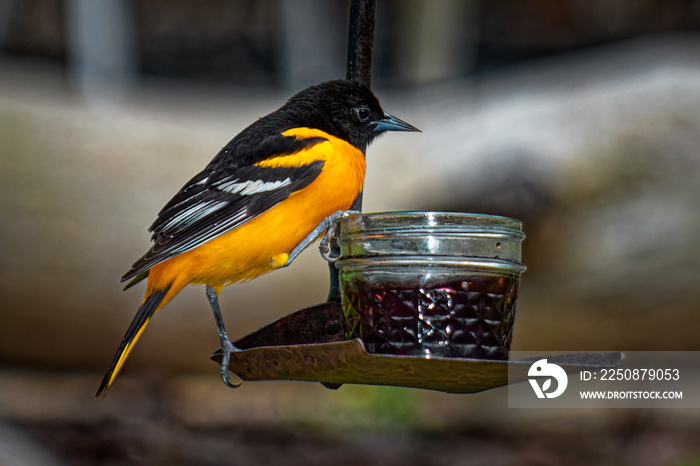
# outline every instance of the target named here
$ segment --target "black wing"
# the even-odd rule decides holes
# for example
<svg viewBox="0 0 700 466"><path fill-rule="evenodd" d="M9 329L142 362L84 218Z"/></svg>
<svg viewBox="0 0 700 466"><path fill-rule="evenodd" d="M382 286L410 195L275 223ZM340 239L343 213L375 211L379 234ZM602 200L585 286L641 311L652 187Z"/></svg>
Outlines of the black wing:
<svg viewBox="0 0 700 466"><path fill-rule="evenodd" d="M217 163L218 156L208 167L187 183L159 213L157 218L149 229L154 244L144 256L132 265L131 269L122 277L122 281L137 277L128 287L144 278L151 267L174 256L194 248L217 236L230 230L263 213L290 196L294 192L308 186L320 173L324 164L321 160L298 166L284 167L264 167L253 165L239 167ZM278 135L269 147L274 147L276 152L266 158L286 156L305 150L326 140L322 138L299 139ZM255 158L259 160L266 159L259 154ZM287 142L287 148L280 147Z"/></svg>

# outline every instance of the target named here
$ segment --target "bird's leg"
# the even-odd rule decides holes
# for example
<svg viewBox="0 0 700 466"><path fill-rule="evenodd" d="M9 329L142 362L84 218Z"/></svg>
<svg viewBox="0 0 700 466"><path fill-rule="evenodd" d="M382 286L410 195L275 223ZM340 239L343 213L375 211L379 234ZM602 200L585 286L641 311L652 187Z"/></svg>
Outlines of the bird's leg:
<svg viewBox="0 0 700 466"><path fill-rule="evenodd" d="M218 330L222 351L222 356L220 372L223 381L229 388L237 388L243 383L241 382L235 384L230 381L231 374L228 369L231 353L238 350L229 339L225 328L218 301L218 296L216 290L212 287L206 286L206 295L214 315L216 325Z"/></svg>
<svg viewBox="0 0 700 466"><path fill-rule="evenodd" d="M359 213L355 211L337 211L324 219L297 245L289 252L285 262L279 261L277 257L273 258L273 262L279 264L278 267L285 267L291 264L294 259L308 246L320 236L323 232L327 230L339 219L346 213ZM325 236L321 246L327 245L328 240Z"/></svg>

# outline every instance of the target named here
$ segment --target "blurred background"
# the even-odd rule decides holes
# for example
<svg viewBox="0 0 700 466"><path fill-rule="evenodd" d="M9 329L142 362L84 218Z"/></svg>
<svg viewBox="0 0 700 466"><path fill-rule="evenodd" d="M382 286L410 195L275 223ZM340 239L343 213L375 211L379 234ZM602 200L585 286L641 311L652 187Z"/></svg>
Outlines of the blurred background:
<svg viewBox="0 0 700 466"><path fill-rule="evenodd" d="M294 91L344 75L349 2L321 0L0 0L0 465L187 464L380 465L699 465L700 416L697 410L508 410L505 388L467 396L388 387L344 386L333 392L313 383L253 382L233 392L223 386L209 354L219 346L216 331L202 288L188 288L152 321L106 400L92 401L101 377L142 298L143 285L122 293L119 277L149 247L147 229L161 206L247 124L279 107ZM696 0L378 0L372 85L385 110L423 129L423 134L388 134L369 148L363 210L447 210L509 215L524 221L524 273L512 349L537 351L698 350L700 261L700 3ZM234 340L293 310L325 300L328 268L312 247L290 267L247 284L228 287L220 297L225 320Z"/></svg>

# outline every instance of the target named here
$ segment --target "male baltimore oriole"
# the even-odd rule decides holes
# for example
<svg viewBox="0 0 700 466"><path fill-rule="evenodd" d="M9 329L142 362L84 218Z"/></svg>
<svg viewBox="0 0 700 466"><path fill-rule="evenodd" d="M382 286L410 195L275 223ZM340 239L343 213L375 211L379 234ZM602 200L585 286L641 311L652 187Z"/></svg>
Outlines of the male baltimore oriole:
<svg viewBox="0 0 700 466"><path fill-rule="evenodd" d="M125 289L147 277L147 288L142 303L119 346L95 396L105 395L151 317L189 284L206 285L206 294L215 317L223 352L221 375L227 385L235 387L229 380L228 365L231 352L237 350L228 338L219 309L218 296L224 285L250 280L275 269L286 266L307 246L322 234L343 211L347 211L362 192L365 173L365 148L383 131L420 131L411 125L383 111L377 99L368 88L350 81L336 80L308 88L291 97L281 108L253 123L231 140L202 171L193 178L164 206L149 229L153 246L122 278L122 282L131 279Z"/></svg>

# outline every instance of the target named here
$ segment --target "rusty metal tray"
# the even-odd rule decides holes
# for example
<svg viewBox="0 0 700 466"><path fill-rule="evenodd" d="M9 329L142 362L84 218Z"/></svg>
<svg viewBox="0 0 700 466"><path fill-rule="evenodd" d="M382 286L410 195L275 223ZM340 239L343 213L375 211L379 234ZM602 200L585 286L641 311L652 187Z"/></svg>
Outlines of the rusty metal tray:
<svg viewBox="0 0 700 466"><path fill-rule="evenodd" d="M452 393L473 393L527 379L527 370L535 360L529 359L511 361L472 359L381 355L367 353L359 339L345 340L342 310L339 303L328 302L301 310L277 320L233 343L242 350L232 354L229 369L245 381L276 380L292 380L320 382L329 388L336 388L343 384L387 385L428 389ZM569 373L617 366L623 358L622 352L608 353L578 353L543 356L560 365ZM221 362L220 350L211 355L213 360ZM511 369L511 378L509 382L509 365Z"/></svg>

